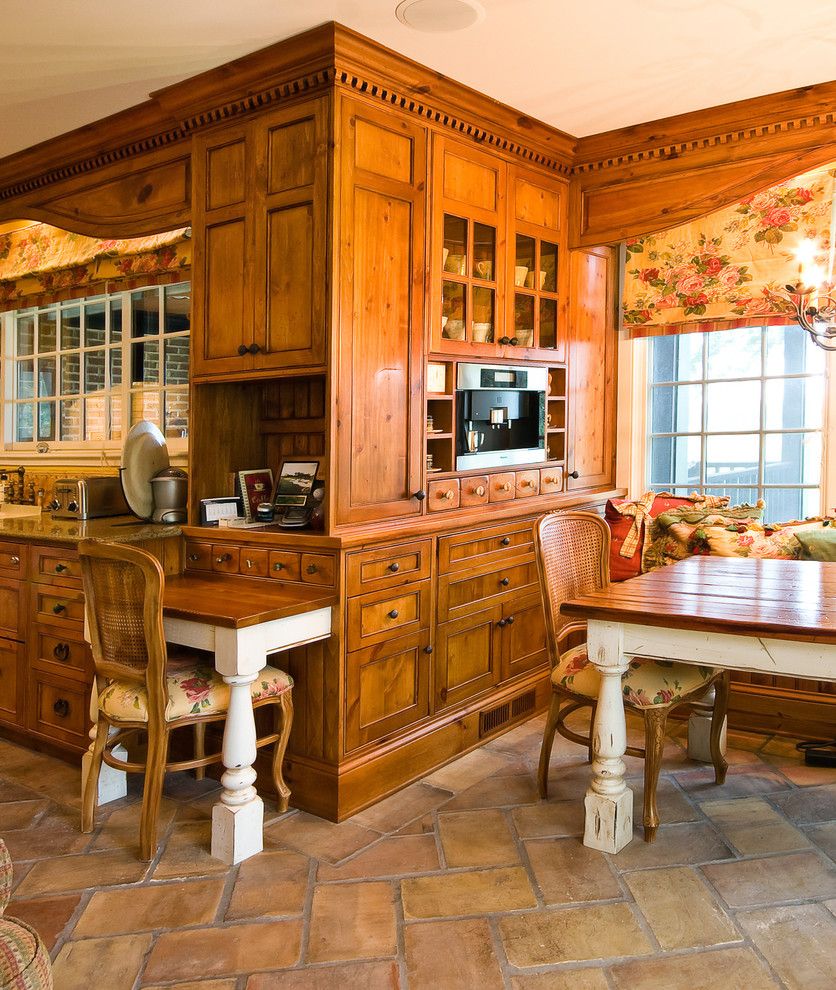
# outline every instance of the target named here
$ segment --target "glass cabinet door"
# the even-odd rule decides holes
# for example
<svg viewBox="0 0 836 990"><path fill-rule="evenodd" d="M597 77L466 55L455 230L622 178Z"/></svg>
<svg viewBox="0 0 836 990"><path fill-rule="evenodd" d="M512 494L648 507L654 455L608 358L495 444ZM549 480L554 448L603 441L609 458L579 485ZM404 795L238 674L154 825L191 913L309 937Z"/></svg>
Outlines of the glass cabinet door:
<svg viewBox="0 0 836 990"><path fill-rule="evenodd" d="M479 343L493 343L495 339L496 315L496 228L487 224L473 221L445 213L443 220L441 338L446 340Z"/></svg>
<svg viewBox="0 0 836 990"><path fill-rule="evenodd" d="M559 346L558 323L558 245L533 235L517 232L515 238L515 252L513 274L514 287L513 332L510 342L513 346L555 349Z"/></svg>

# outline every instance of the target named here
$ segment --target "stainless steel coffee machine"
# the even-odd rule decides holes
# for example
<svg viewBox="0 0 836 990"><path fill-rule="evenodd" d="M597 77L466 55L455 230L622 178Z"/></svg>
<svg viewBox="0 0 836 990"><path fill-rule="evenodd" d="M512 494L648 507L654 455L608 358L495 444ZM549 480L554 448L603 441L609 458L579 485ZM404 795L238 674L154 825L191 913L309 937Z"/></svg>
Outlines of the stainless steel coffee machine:
<svg viewBox="0 0 836 990"><path fill-rule="evenodd" d="M545 439L546 398L548 371L544 368L526 368L460 363L457 372L456 397L457 426L456 447L456 470L534 463L546 460Z"/></svg>

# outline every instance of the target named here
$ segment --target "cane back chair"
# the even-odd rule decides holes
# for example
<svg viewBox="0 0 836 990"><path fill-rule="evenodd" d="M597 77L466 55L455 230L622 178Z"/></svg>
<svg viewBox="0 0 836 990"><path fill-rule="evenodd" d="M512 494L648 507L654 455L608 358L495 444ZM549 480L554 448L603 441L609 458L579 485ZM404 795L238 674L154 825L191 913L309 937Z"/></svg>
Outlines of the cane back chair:
<svg viewBox="0 0 836 990"><path fill-rule="evenodd" d="M538 776L540 797L547 797L549 763L555 732L588 748L590 760L592 756L591 727L589 738L566 727L565 719L580 708L591 707L593 721L601 676L588 659L585 638L587 623L562 616L559 608L563 602L609 585L610 530L605 520L591 512L557 511L542 517L535 527L538 569L544 605L551 668L552 695L543 739ZM676 706L695 703L714 684L715 692L710 739L711 754L717 784L724 783L727 765L721 750L721 733L728 702L729 676L725 671L695 664L684 664L661 660L632 658L621 680L625 707L644 716L645 747L627 747L627 754L645 758L643 823L645 842L654 840L659 821L655 792L662 761L667 716Z"/></svg>
<svg viewBox="0 0 836 990"><path fill-rule="evenodd" d="M229 702L229 687L215 670L210 656L193 652L169 658L164 634L162 604L165 578L161 566L152 555L136 547L88 540L79 544L87 622L95 667L97 717L90 769L83 789L82 832L92 832L97 802L98 779L102 763L126 772L145 772L140 828L140 857L149 861L157 850L157 821L165 772L195 768L199 777L206 765L221 762L221 752L205 754L204 735L206 724L225 720ZM259 747L275 744L272 768L280 812L287 810L290 793L283 776L282 763L292 723L292 678L278 668L265 666L252 686L253 706L275 706L274 730L256 740ZM193 759L169 761L168 754L171 731L186 726L194 726L195 746ZM147 734L147 756L144 764L114 756L114 747L142 733Z"/></svg>

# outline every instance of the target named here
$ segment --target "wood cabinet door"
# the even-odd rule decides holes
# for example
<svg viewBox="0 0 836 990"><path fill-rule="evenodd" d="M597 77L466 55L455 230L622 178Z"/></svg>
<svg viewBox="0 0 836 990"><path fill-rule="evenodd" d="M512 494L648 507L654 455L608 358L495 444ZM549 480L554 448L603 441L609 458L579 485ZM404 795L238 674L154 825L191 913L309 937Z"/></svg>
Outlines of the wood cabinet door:
<svg viewBox="0 0 836 990"><path fill-rule="evenodd" d="M615 463L616 334L614 319L615 252L610 247L571 251L570 264L571 291L568 342L568 389L569 447L567 459L567 490L574 490L612 485L614 481Z"/></svg>
<svg viewBox="0 0 836 990"><path fill-rule="evenodd" d="M253 122L257 181L254 192L254 341L258 348L253 365L257 370L319 366L325 362L327 202L328 97L276 111Z"/></svg>
<svg viewBox="0 0 836 990"><path fill-rule="evenodd" d="M14 579L0 578L0 636L16 640L24 640L27 620L26 593L27 584Z"/></svg>
<svg viewBox="0 0 836 990"><path fill-rule="evenodd" d="M501 659L502 627L498 626L503 614L500 605L441 624L437 628L437 643L435 652L434 707L436 711L455 705L495 686L501 680Z"/></svg>
<svg viewBox="0 0 836 990"><path fill-rule="evenodd" d="M24 644L8 639L0 639L0 721L18 723L22 722L23 706Z"/></svg>
<svg viewBox="0 0 836 990"><path fill-rule="evenodd" d="M395 110L381 112L358 100L342 98L339 155L342 175L340 221L340 288L338 346L337 465L334 492L338 525L421 514L424 502L415 496L422 484L424 415L422 410L424 259L424 191L426 180L426 130Z"/></svg>
<svg viewBox="0 0 836 990"><path fill-rule="evenodd" d="M541 597L539 593L527 596L518 602L510 602L503 605L502 618L506 624L503 628L502 639L502 679L505 680L546 665L548 661L545 621Z"/></svg>
<svg viewBox="0 0 836 990"><path fill-rule="evenodd" d="M248 349L254 342L252 291L253 259L252 226L248 206L254 179L254 158L249 126L236 126L195 135L193 149L192 235L193 253L192 276L192 373L194 377L249 371L253 366L253 356Z"/></svg>

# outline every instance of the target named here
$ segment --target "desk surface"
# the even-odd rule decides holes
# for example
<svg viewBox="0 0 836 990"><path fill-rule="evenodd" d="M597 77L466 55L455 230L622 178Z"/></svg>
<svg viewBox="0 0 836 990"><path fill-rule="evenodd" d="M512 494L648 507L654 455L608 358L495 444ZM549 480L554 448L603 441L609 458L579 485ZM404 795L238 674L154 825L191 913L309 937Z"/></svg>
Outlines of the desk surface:
<svg viewBox="0 0 836 990"><path fill-rule="evenodd" d="M163 612L165 616L233 628L241 628L289 616L302 614L336 604L337 597L333 590L293 586L238 576L188 574L166 579L163 600Z"/></svg>
<svg viewBox="0 0 836 990"><path fill-rule="evenodd" d="M561 613L580 618L736 634L805 640L836 645L836 563L731 558L711 556L694 556L683 561L588 594L563 604Z"/></svg>

